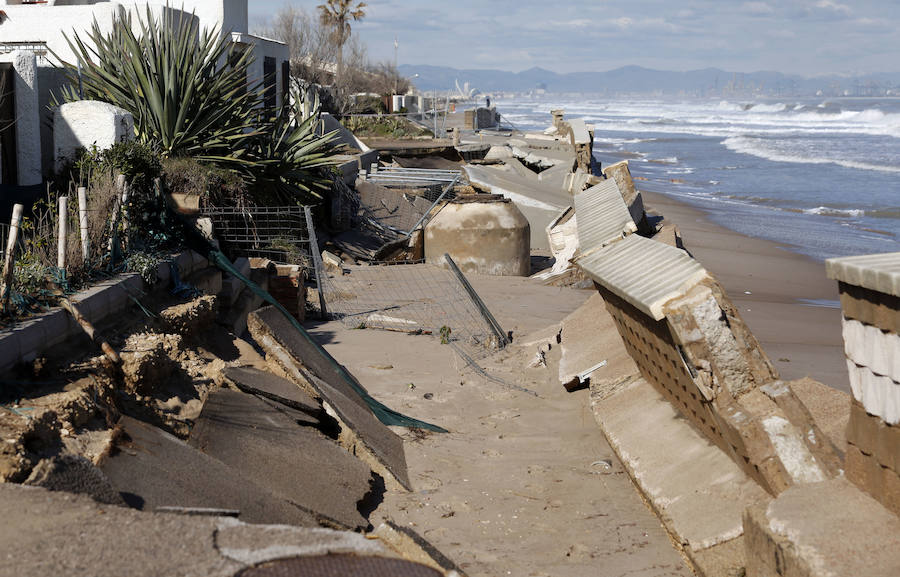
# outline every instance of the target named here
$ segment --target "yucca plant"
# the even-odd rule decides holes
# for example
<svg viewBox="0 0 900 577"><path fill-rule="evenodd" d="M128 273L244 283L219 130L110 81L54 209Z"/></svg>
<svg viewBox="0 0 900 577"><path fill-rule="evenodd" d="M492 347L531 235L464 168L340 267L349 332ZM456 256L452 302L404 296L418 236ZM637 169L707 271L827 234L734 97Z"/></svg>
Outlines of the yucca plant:
<svg viewBox="0 0 900 577"><path fill-rule="evenodd" d="M244 159L243 151L233 147L255 128L255 109L260 99L258 86L247 87L247 74L252 55L248 52L235 52L227 41L216 31L198 30L191 16L182 13L155 18L148 6L145 19L139 19L137 34L130 14L125 13L108 34L104 34L95 20L86 36L87 42L76 32L66 40L77 58L77 65L66 65L71 84L62 95L66 101L89 99L110 102L133 114L138 139L155 147L165 156L188 156L220 162L238 162Z"/></svg>
<svg viewBox="0 0 900 577"><path fill-rule="evenodd" d="M335 154L342 150L330 144L337 131L322 135L316 134L320 118L318 98L314 100L313 108L305 113L301 95L294 90L292 101L284 104L280 113L257 135L251 138L250 154L259 163L250 170L254 173L257 196L272 203L290 203L297 195L298 191L302 195L320 198L322 193L330 189L332 180L328 175L328 169L335 165Z"/></svg>
<svg viewBox="0 0 900 577"><path fill-rule="evenodd" d="M295 110L287 104L275 118L264 117L265 89L260 81L248 86L248 71L253 60L251 51L234 50L232 43L216 31L198 30L193 18L183 13L156 18L148 7L145 18L139 18L137 30L127 12L106 35L95 21L83 40L76 31L67 41L77 59L75 64L65 63L70 84L61 94L64 101L87 99L109 102L133 114L138 139L158 150L163 157L188 157L236 172L246 180L252 193L259 191L259 200L297 203L314 201L327 186L327 169L337 151L330 143L332 135L315 135L318 110L310 121L295 122Z"/></svg>

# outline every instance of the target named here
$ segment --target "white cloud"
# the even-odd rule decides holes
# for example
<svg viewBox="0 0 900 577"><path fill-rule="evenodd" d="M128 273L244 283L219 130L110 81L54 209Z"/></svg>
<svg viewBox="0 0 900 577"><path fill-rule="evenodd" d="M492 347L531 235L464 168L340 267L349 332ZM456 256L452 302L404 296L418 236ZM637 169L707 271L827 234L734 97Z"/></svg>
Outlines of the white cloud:
<svg viewBox="0 0 900 577"><path fill-rule="evenodd" d="M820 0L815 3L815 7L821 9L833 12L845 16L850 16L853 12L849 6L839 3L834 0Z"/></svg>
<svg viewBox="0 0 900 577"><path fill-rule="evenodd" d="M770 5L765 2L755 1L750 2L744 2L741 7L741 11L748 14L760 16L772 14L774 13L774 9Z"/></svg>

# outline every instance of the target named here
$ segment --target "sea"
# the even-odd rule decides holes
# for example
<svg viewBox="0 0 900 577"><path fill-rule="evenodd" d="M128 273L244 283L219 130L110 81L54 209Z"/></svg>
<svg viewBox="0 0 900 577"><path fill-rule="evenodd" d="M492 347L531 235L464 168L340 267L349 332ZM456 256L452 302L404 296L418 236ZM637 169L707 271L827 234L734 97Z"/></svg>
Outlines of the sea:
<svg viewBox="0 0 900 577"><path fill-rule="evenodd" d="M642 99L544 95L495 100L504 121L524 130L542 130L550 126L552 109L564 109L568 118L581 118L595 126L594 157L604 166L627 158L639 189L661 193L704 210L712 221L745 235L772 240L791 250L819 260L840 256L900 251L900 99L878 98L730 99Z"/></svg>

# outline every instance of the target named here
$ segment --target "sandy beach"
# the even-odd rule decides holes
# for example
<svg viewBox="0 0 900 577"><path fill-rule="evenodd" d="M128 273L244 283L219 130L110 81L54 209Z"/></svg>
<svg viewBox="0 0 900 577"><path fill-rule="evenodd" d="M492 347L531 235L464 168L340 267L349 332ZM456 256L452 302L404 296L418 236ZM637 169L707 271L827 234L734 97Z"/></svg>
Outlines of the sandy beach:
<svg viewBox="0 0 900 577"><path fill-rule="evenodd" d="M796 379L808 376L841 391L849 392L849 384L844 357L837 283L826 277L824 264L794 252L787 247L765 240L748 237L712 223L701 210L656 193L644 191L646 212L664 216L666 222L675 224L680 230L685 246L724 286L729 296L739 308L741 314L784 379Z"/></svg>

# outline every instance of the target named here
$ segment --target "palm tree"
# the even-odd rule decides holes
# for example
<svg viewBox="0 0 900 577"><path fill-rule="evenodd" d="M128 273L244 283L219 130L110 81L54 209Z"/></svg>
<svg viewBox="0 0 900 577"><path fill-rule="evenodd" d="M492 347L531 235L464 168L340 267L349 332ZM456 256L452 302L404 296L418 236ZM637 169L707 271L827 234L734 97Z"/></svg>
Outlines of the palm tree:
<svg viewBox="0 0 900 577"><path fill-rule="evenodd" d="M365 15L364 9L368 6L363 2L359 2L354 5L354 0L327 0L327 2L318 6L322 26L332 29L331 37L337 48L337 71L335 81L339 91L343 74L343 47L351 34L351 21L360 21Z"/></svg>

